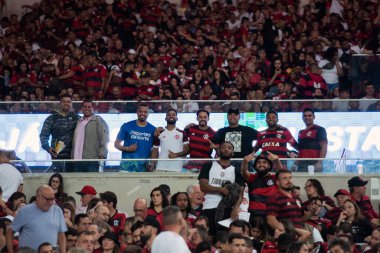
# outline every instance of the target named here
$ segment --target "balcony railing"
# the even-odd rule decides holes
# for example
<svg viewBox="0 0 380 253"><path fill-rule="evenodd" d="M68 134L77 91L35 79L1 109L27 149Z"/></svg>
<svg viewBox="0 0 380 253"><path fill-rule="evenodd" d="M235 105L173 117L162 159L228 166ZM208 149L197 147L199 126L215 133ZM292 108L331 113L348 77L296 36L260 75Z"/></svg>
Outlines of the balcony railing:
<svg viewBox="0 0 380 253"><path fill-rule="evenodd" d="M122 168L121 163L127 164L140 163L143 172L150 172L145 170L145 166L147 167L152 164L163 162L167 165L166 170L153 170L152 173L163 172L194 173L198 173L203 164L218 159L193 159L185 158L180 160L166 159L102 159L80 160L54 160L54 162L47 160L22 160L10 161L17 167L25 173L40 173L63 172L87 172L77 168L87 168L86 165L93 163L95 169L88 172L126 172ZM281 159L283 167L295 173L322 174L363 174L367 175L380 173L380 159L354 159L343 158L339 159ZM240 165L242 159L231 159L232 165ZM316 161L322 161L322 167L316 165ZM251 163L248 170L253 171Z"/></svg>
<svg viewBox="0 0 380 253"><path fill-rule="evenodd" d="M317 112L337 112L380 111L380 99L340 99L307 99L261 100L162 100L142 101L150 105L150 112L162 113L166 112L169 108L175 108L179 113L195 112L194 108L205 109L211 112L226 112L231 107L239 108L243 112L266 112L273 110L280 112L301 112L306 107L312 108ZM59 109L59 101L14 101L10 102L0 101L0 114L20 114L43 113L50 113L51 111ZM95 113L134 113L136 110L136 105L141 101L127 101L117 100L115 101L94 101L94 109ZM73 111L81 113L81 101L73 101Z"/></svg>

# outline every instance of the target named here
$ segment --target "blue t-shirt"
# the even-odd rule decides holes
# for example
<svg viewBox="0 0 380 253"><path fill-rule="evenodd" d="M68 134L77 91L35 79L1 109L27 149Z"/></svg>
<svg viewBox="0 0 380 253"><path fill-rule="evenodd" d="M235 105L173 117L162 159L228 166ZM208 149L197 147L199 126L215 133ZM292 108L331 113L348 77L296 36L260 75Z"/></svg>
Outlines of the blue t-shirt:
<svg viewBox="0 0 380 253"><path fill-rule="evenodd" d="M19 247L29 247L37 250L40 244L47 242L51 243L53 245L57 245L58 239L58 233L67 231L67 226L66 226L62 210L58 206L54 205L46 212L43 211L37 207L35 203L33 203L26 206L19 211L16 217L11 225L12 230L20 233L19 238Z"/></svg>
<svg viewBox="0 0 380 253"><path fill-rule="evenodd" d="M122 125L116 139L124 141L124 146L126 147L136 143L137 145L137 150L134 152L122 152L122 159L133 158L150 158L151 150L153 145L153 141L154 133L156 128L151 124L147 122L147 125L143 127L137 125L136 120L133 120ZM146 171L145 165L145 161L133 161L129 162L121 162L121 170L140 172Z"/></svg>

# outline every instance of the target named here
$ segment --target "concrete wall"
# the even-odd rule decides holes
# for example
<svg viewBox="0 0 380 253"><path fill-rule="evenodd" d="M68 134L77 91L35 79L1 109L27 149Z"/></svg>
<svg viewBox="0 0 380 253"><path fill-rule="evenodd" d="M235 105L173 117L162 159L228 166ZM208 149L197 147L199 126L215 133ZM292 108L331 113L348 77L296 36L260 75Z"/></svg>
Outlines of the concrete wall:
<svg viewBox="0 0 380 253"><path fill-rule="evenodd" d="M94 186L98 192L103 192L108 190L116 193L118 197L118 209L125 211L129 214L133 214L133 201L138 197L142 197L149 200L150 191L155 187L164 183L170 185L172 194L178 191L185 191L187 186L197 181L197 175L194 174L160 173L72 173L70 174L63 174L64 178L64 189L68 194L74 196L79 202L79 195L75 194L76 191L80 191L83 186L87 184ZM343 188L347 188L347 181L354 175L336 175L325 174L312 177L321 181L327 195L333 196L337 189ZM29 176L24 176L24 191L28 198L34 195L37 187L41 184L47 183L52 174L34 174ZM365 179L370 181L367 186L367 195L371 196L375 210L378 211L379 195L379 183L380 175L375 177L366 177ZM298 174L293 174L293 180L294 184L299 186L304 187L306 180L311 177L306 174L300 173ZM303 189L301 199L305 200L306 197Z"/></svg>

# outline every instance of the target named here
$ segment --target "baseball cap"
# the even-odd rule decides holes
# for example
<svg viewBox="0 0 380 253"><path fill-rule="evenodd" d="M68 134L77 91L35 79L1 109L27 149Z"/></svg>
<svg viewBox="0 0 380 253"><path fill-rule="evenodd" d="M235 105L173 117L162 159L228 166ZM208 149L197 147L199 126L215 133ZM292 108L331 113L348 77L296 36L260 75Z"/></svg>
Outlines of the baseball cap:
<svg viewBox="0 0 380 253"><path fill-rule="evenodd" d="M13 222L14 218L13 216L9 215L3 217L2 218L1 216L0 221L6 221Z"/></svg>
<svg viewBox="0 0 380 253"><path fill-rule="evenodd" d="M133 49L129 49L128 52L128 54L137 54L137 52Z"/></svg>
<svg viewBox="0 0 380 253"><path fill-rule="evenodd" d="M147 216L144 221L143 220L144 225L148 225L153 227L157 229L157 233L161 232L160 231L160 225L159 223L154 216Z"/></svg>
<svg viewBox="0 0 380 253"><path fill-rule="evenodd" d="M150 77L150 76L149 72L145 71L143 72L142 72L140 77L142 78L149 77Z"/></svg>
<svg viewBox="0 0 380 253"><path fill-rule="evenodd" d="M114 243L120 246L120 241L119 243L118 237L115 233L111 232L107 232L97 240L100 242L98 243L102 244L102 242L105 238L110 239L113 241L114 241Z"/></svg>
<svg viewBox="0 0 380 253"><path fill-rule="evenodd" d="M97 193L94 187L90 186L91 185L87 185L83 187L81 191L77 192L76 193L76 194L81 195L89 194L90 195L96 195Z"/></svg>
<svg viewBox="0 0 380 253"><path fill-rule="evenodd" d="M364 180L358 176L356 176L354 177L349 180L348 181L348 187L363 186L367 184L369 182L366 180Z"/></svg>
<svg viewBox="0 0 380 253"><path fill-rule="evenodd" d="M273 162L266 157L266 156L262 154L258 156L257 156L255 160L254 159L253 168L255 168L258 161L258 160L262 159L267 160L270 165L270 168L273 168Z"/></svg>
<svg viewBox="0 0 380 253"><path fill-rule="evenodd" d="M334 195L334 197L338 197L336 196L342 195L349 196L350 195L348 191L344 189L339 189Z"/></svg>
<svg viewBox="0 0 380 253"><path fill-rule="evenodd" d="M233 107L228 110L228 114L240 114L240 112L238 108Z"/></svg>

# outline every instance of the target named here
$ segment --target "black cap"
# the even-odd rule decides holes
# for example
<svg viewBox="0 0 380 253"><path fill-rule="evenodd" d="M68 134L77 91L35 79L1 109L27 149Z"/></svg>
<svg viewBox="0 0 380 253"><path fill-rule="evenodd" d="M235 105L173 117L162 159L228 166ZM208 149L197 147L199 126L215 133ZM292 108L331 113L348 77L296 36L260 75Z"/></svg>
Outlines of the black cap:
<svg viewBox="0 0 380 253"><path fill-rule="evenodd" d="M113 240L115 243L116 244L120 246L120 243L118 237L115 233L111 232L107 232L102 236L98 239L98 241L101 245L103 240L103 239L107 238Z"/></svg>
<svg viewBox="0 0 380 253"><path fill-rule="evenodd" d="M358 176L356 176L354 177L349 180L348 181L348 187L363 186L367 184L369 182L366 180L364 180Z"/></svg>
<svg viewBox="0 0 380 253"><path fill-rule="evenodd" d="M160 224L154 216L147 216L144 221L143 220L144 225L148 225L153 227L157 229L157 234L159 233L161 228Z"/></svg>
<svg viewBox="0 0 380 253"><path fill-rule="evenodd" d="M149 72L145 71L143 72L142 72L140 77L142 78L146 77L150 77L150 76Z"/></svg>
<svg viewBox="0 0 380 253"><path fill-rule="evenodd" d="M259 155L259 157L258 155L254 161L253 166L254 170L256 167L256 163L257 165L258 160L262 159L267 160L270 165L271 170L273 167L273 162L264 155L262 154Z"/></svg>
<svg viewBox="0 0 380 253"><path fill-rule="evenodd" d="M240 112L238 108L234 107L233 107L228 110L228 114L239 114L240 116Z"/></svg>

